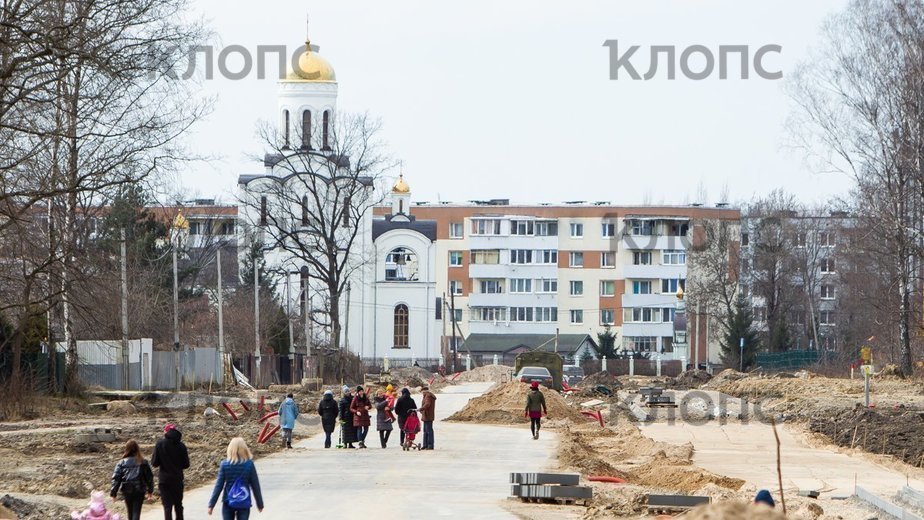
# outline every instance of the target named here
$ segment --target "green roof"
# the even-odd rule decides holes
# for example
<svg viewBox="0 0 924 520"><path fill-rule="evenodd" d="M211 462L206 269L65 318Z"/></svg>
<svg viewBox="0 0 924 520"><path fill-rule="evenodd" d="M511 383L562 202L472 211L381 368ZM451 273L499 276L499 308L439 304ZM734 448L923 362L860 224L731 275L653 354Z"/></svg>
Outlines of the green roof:
<svg viewBox="0 0 924 520"><path fill-rule="evenodd" d="M522 348L533 350L542 345L544 345L538 350L550 352L555 351L555 334L495 334L473 333L468 336L461 348L463 351L467 350L473 353L505 353L515 349ZM558 352L565 354L572 354L578 350L583 343L587 340L596 345L591 336L587 334L559 334Z"/></svg>

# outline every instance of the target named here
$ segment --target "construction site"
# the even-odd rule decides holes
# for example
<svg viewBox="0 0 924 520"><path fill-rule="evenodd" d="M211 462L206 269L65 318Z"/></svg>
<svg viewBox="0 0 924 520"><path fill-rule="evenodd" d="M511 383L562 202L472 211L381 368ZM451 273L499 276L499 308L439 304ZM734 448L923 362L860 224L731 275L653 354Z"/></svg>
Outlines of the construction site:
<svg viewBox="0 0 924 520"><path fill-rule="evenodd" d="M900 378L888 367L871 376L868 408L863 379L822 377L807 371L774 374L688 371L674 377L592 375L560 392L543 388L548 408L539 444L529 439L523 405L528 385L516 380L510 367L490 365L446 376L415 368L393 370L352 384L365 384L375 390L389 384L408 387L419 403L420 387L428 384L444 405L435 427L438 437L464 439L436 445L439 459L412 461L406 471L445 471L460 458L476 473L488 507L517 518L764 518L823 519L920 518L924 513L924 435L924 382ZM297 451L309 476L324 469L322 456L337 464L352 464L354 453L326 452L309 439L321 430L315 410L322 390L304 385L287 385L256 391L239 387L185 393L88 391L83 398L38 400L31 404L32 417L0 424L0 519L68 519L71 511L83 510L91 490L105 490L126 439L136 439L148 455L168 422L180 425L192 462L186 474L186 490L210 486L229 439L239 435L248 440L260 467L287 464L271 416L284 394L292 392L303 414L297 430ZM512 451L530 450L542 462L521 468L499 455L484 455L468 438L500 438L500 434L512 436ZM769 490L778 504L772 510L749 505L759 489ZM189 503L187 518L206 518L202 504ZM156 519L160 513L156 494L145 510ZM444 487L445 482L419 482L421 492ZM377 451L369 450L364 460L375 474ZM543 496L528 495L541 487Z"/></svg>

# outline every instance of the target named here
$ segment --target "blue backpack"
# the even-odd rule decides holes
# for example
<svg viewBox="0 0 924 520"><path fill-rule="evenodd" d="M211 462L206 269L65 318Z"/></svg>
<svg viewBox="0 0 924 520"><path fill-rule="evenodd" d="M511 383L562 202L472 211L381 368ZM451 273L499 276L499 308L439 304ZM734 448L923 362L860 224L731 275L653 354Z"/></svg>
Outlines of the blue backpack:
<svg viewBox="0 0 924 520"><path fill-rule="evenodd" d="M251 498L251 494L248 482L239 477L228 490L225 498L225 502L227 506L233 509L250 509L252 505Z"/></svg>

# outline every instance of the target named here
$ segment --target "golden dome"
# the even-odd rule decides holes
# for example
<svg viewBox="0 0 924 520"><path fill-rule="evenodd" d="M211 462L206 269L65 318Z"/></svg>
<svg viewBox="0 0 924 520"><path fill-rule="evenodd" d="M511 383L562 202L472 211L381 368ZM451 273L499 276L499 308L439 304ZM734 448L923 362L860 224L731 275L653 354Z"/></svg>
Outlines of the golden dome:
<svg viewBox="0 0 924 520"><path fill-rule="evenodd" d="M676 298L679 300L683 300L685 295L683 288L678 288L678 290L676 294Z"/></svg>
<svg viewBox="0 0 924 520"><path fill-rule="evenodd" d="M300 56L298 60L297 68L288 72L285 79L287 81L314 82L336 82L336 75L332 65L315 51L311 50L310 40L306 44L306 50Z"/></svg>
<svg viewBox="0 0 924 520"><path fill-rule="evenodd" d="M392 191L394 193L398 193L405 194L410 193L410 189L408 184L404 181L403 174L404 173L400 174L398 179L393 186Z"/></svg>

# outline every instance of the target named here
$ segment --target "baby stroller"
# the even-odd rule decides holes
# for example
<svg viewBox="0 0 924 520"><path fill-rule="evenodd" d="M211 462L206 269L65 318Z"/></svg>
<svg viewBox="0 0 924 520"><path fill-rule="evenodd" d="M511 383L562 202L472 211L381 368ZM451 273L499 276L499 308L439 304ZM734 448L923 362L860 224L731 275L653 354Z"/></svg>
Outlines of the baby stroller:
<svg viewBox="0 0 924 520"><path fill-rule="evenodd" d="M402 445L404 451L408 451L411 449L420 449L420 445L415 443L416 435L420 432L421 424L416 411L413 409L408 412L408 415L404 423L405 440L403 446Z"/></svg>

